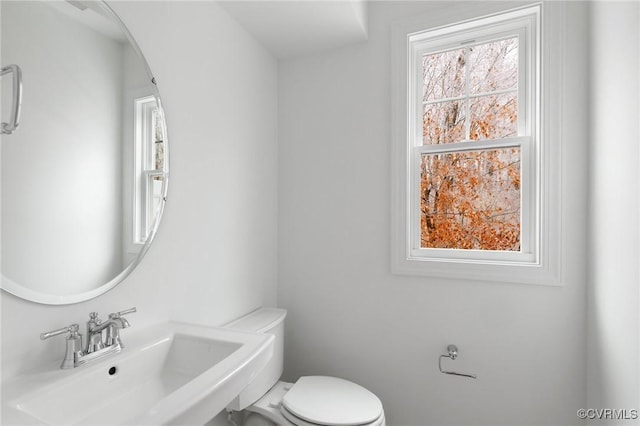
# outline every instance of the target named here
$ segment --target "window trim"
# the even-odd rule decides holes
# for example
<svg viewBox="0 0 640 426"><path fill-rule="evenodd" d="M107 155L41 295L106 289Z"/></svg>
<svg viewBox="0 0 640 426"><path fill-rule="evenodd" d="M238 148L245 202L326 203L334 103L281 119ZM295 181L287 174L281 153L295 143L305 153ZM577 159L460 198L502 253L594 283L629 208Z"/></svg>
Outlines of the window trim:
<svg viewBox="0 0 640 426"><path fill-rule="evenodd" d="M561 32L564 15L564 6L535 3L511 10L508 5L489 6L477 5L458 9L459 13L450 10L440 16L417 17L394 25L392 29L392 83L393 103L392 196L391 269L394 274L553 285L560 284L560 171L559 123L562 104L558 89L561 76L562 48L558 46L551 50L549 39L560 45L564 39ZM529 154L523 153L523 169L530 166L532 177L532 194L521 195L535 201L537 208L527 210L531 216L528 220L536 224L528 237L531 250L526 255L486 251L482 256L473 256L480 251L460 250L461 256L451 256L452 250L429 249L431 257L417 256L414 248L411 221L415 221L415 206L411 207L410 194L414 169L409 162L414 156L415 145L408 143L412 130L416 128L415 117L408 117L412 102L417 102L409 96L415 86L410 67L415 52L409 42L417 34L436 38L430 45L439 44L454 25L459 31L456 42L469 38L467 34L481 24L481 35L497 32L490 22L503 21L514 22L531 13L533 7L539 10L536 54L540 63L534 67L536 74L525 89L528 97L537 92L533 108L526 111L531 128L527 128L528 135L516 138L520 144L526 142L520 138L536 138ZM455 21L451 17L458 15L468 19ZM552 113L559 119L548 119ZM473 142L474 149L479 147L478 142ZM460 144L459 150L469 147Z"/></svg>

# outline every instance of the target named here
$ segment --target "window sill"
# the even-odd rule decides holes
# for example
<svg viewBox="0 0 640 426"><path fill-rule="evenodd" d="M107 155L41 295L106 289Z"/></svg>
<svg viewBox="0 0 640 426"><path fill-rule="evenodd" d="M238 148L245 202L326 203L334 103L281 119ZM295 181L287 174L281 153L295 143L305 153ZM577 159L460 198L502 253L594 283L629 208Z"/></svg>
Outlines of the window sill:
<svg viewBox="0 0 640 426"><path fill-rule="evenodd" d="M398 257L392 260L392 274L427 277L493 282L545 285L560 285L560 266L558 262L551 259L541 262L519 262L466 260L456 259L439 259Z"/></svg>

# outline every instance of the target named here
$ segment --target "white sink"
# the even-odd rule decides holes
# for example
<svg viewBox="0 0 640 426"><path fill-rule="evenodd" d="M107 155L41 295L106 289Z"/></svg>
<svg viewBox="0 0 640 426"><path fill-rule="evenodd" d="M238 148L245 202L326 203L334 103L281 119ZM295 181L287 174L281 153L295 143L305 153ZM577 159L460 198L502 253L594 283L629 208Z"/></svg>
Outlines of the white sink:
<svg viewBox="0 0 640 426"><path fill-rule="evenodd" d="M222 410L260 372L273 353L273 335L247 333L221 328L197 326L183 323L168 322L133 333L122 333L125 347L121 353L95 363L69 370L54 370L24 375L2 382L2 424L93 425L122 425L203 424Z"/></svg>

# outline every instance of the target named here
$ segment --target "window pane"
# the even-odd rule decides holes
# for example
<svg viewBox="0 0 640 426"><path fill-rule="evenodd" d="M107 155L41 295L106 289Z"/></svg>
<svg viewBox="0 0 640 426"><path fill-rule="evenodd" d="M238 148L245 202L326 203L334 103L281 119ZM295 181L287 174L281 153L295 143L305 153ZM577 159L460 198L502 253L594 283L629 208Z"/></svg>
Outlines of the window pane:
<svg viewBox="0 0 640 426"><path fill-rule="evenodd" d="M150 190L151 194L151 221L153 224L153 220L157 215L160 204L162 201L162 191L164 180L164 176L153 176L151 182L151 186Z"/></svg>
<svg viewBox="0 0 640 426"><path fill-rule="evenodd" d="M423 154L421 160L420 210L421 248L430 248L520 251L520 147L494 150L438 154Z"/></svg>
<svg viewBox="0 0 640 426"><path fill-rule="evenodd" d="M157 108L153 113L154 131L154 140L152 146L152 168L156 170L164 170L164 136L162 116Z"/></svg>
<svg viewBox="0 0 640 426"><path fill-rule="evenodd" d="M475 140L492 139L517 136L517 118L518 113L517 96L515 92L504 93L504 94L471 98L470 103L471 126L470 127L470 139Z"/></svg>
<svg viewBox="0 0 640 426"><path fill-rule="evenodd" d="M428 104L424 105L423 122L423 145L454 143L465 139L465 128L466 114L465 101L451 101L449 102L444 102Z"/></svg>
<svg viewBox="0 0 640 426"><path fill-rule="evenodd" d="M422 60L423 72L423 100L424 102L448 98L458 97L463 95L465 91L465 49L460 49L434 54L424 55Z"/></svg>
<svg viewBox="0 0 640 426"><path fill-rule="evenodd" d="M142 234L139 242L144 243L150 234L155 223L163 197L163 190L164 176L152 173L150 174L146 174L146 184L145 197L143 209L143 218Z"/></svg>
<svg viewBox="0 0 640 426"><path fill-rule="evenodd" d="M517 88L518 70L518 38L512 38L489 43L475 46L470 48L469 60L470 66L470 94L484 93L508 89Z"/></svg>

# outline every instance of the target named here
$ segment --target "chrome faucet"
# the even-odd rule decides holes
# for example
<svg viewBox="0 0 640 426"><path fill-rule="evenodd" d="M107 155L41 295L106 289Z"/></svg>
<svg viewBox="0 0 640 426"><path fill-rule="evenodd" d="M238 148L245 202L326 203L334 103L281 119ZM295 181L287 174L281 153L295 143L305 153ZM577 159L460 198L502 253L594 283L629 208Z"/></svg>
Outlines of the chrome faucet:
<svg viewBox="0 0 640 426"><path fill-rule="evenodd" d="M123 311L110 314L108 320L103 323L100 319L97 312L90 313L90 318L87 324L87 344L83 349L82 340L82 336L79 332L79 325L75 324L45 333L40 334L41 341L68 332L65 356L60 368L65 369L78 367L85 364L105 357L120 352L124 346L120 340L119 330L131 326L123 316L127 314L136 312L136 308L134 307ZM106 336L103 338L103 331Z"/></svg>

